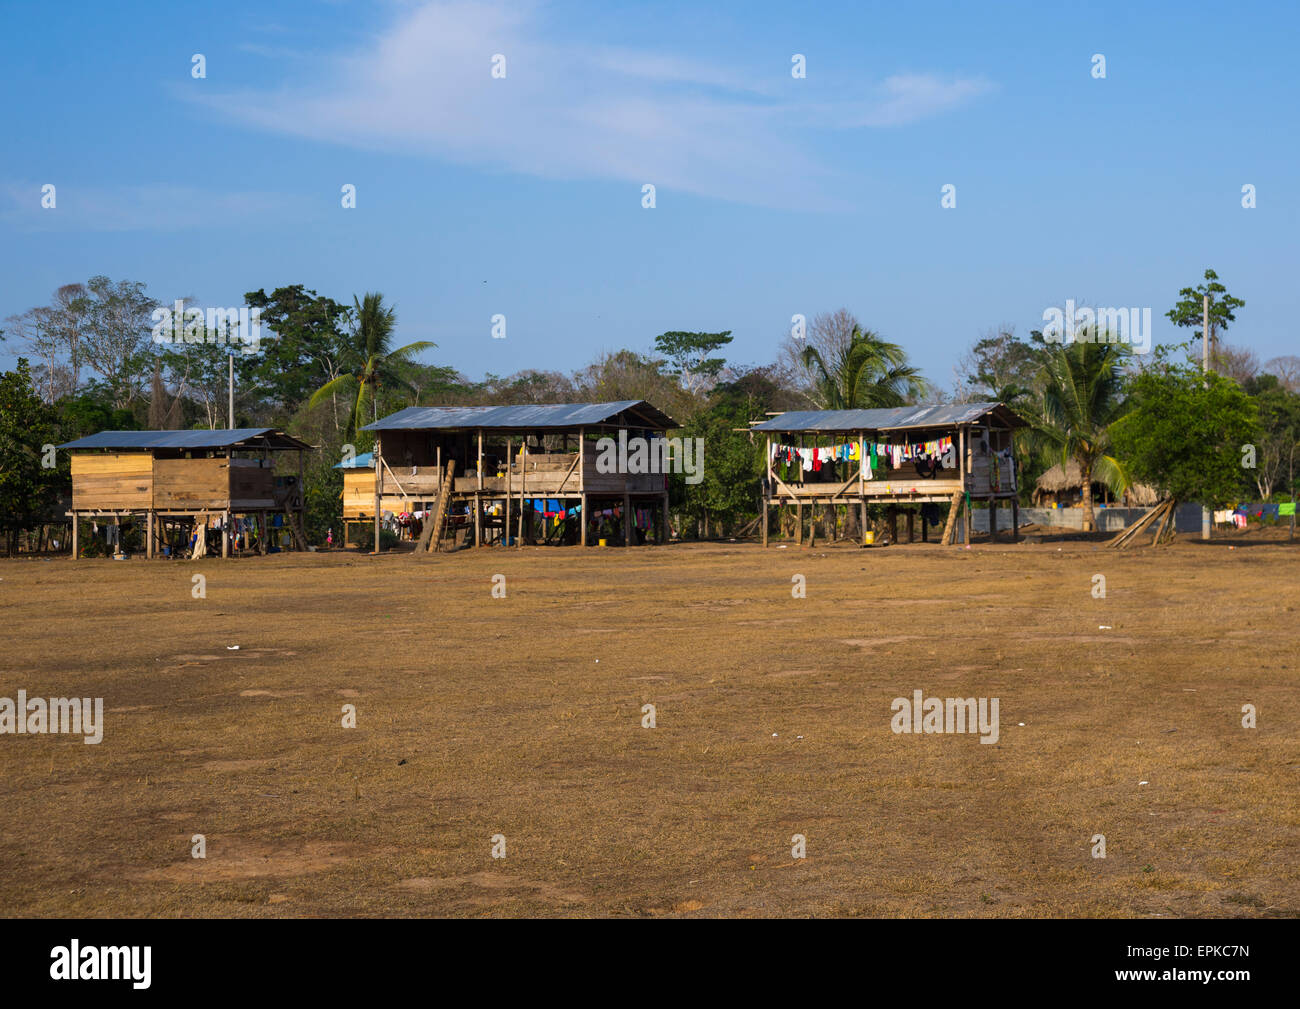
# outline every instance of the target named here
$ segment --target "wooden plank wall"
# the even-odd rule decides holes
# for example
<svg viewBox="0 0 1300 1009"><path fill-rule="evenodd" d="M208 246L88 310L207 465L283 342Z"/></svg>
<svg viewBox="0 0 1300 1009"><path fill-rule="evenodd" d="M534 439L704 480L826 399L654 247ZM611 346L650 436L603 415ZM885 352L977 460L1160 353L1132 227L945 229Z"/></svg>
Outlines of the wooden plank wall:
<svg viewBox="0 0 1300 1009"><path fill-rule="evenodd" d="M148 453L74 454L70 457L73 488L72 509L77 510L108 510L147 509L151 506L153 489L152 458Z"/></svg>
<svg viewBox="0 0 1300 1009"><path fill-rule="evenodd" d="M198 458L194 459L157 459L153 461L154 484L152 506L159 510L177 510L224 509L229 505L230 472L225 458Z"/></svg>
<svg viewBox="0 0 1300 1009"><path fill-rule="evenodd" d="M276 503L274 495L274 472L271 468L263 466L260 459L237 459L230 460L231 468L229 472L232 507L263 508L273 508Z"/></svg>
<svg viewBox="0 0 1300 1009"><path fill-rule="evenodd" d="M373 468L343 472L344 484L342 493L343 511L343 518L349 520L365 518L373 518L375 478ZM381 498L381 508L396 513L415 510L414 499L391 495L386 495ZM386 482L391 485L391 478Z"/></svg>

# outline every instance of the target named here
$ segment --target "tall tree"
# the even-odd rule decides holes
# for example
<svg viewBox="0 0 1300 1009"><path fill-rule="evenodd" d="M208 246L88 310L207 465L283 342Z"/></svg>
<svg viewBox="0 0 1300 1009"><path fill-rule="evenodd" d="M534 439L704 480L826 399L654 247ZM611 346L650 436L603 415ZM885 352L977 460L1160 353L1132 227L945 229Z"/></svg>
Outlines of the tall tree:
<svg viewBox="0 0 1300 1009"><path fill-rule="evenodd" d="M1040 441L1057 454L1062 465L1073 458L1080 466L1083 498L1085 532L1095 530L1092 483L1096 480L1107 484L1118 494L1129 482L1125 468L1111 451L1110 428L1124 413L1123 367L1130 352L1126 344L1077 339L1070 342L1047 344L1043 369L1043 393L1036 410L1028 417Z"/></svg>
<svg viewBox="0 0 1300 1009"><path fill-rule="evenodd" d="M1237 499L1241 489L1242 443L1254 443L1258 437L1256 405L1234 381L1214 374L1202 375L1195 365L1170 365L1149 369L1134 377L1131 389L1132 410L1113 426L1112 436L1136 480L1149 483L1176 501L1198 501L1207 508L1219 508Z"/></svg>
<svg viewBox="0 0 1300 1009"><path fill-rule="evenodd" d="M655 350L666 358L673 367L669 373L677 377L686 391L695 394L706 392L712 387L725 364L725 357L712 356L732 342L731 330L716 333L669 331L656 336L654 343Z"/></svg>
<svg viewBox="0 0 1300 1009"><path fill-rule="evenodd" d="M274 335L268 339L263 333L258 354L236 356L242 386L277 404L285 418L297 412L323 384L338 379L344 372L343 360L352 358L356 349L355 339L348 332L352 309L299 284L278 288L268 295L261 289L245 294L245 304L260 310L262 323Z"/></svg>
<svg viewBox="0 0 1300 1009"><path fill-rule="evenodd" d="M61 485L69 477L66 456L61 466L47 467L50 457L47 448L62 440L55 409L42 401L33 387L29 361L19 357L14 370L0 373L0 528L5 534L8 552L13 552L19 531L53 518Z"/></svg>
<svg viewBox="0 0 1300 1009"><path fill-rule="evenodd" d="M98 275L88 280L85 296L75 299L82 323L78 345L80 358L103 379L116 407L128 407L141 396L152 371L151 335L153 311L159 303L146 293L144 283L128 281L113 282L106 276Z"/></svg>
<svg viewBox="0 0 1300 1009"><path fill-rule="evenodd" d="M1293 496L1296 492L1296 469L1300 456L1300 395L1289 390L1273 374L1263 374L1246 382L1245 390L1257 404L1260 427L1253 469L1248 471L1260 498L1265 501L1278 488Z"/></svg>
<svg viewBox="0 0 1300 1009"><path fill-rule="evenodd" d="M810 398L822 409L840 409L897 407L924 395L927 385L917 369L908 364L906 354L900 346L886 341L870 330L855 329L848 342L829 358L818 348L810 344L802 348L802 365L811 380Z"/></svg>
<svg viewBox="0 0 1300 1009"><path fill-rule="evenodd" d="M1041 389L1039 382L1046 354L1041 346L1017 338L1013 327L1004 326L985 332L963 357L956 370L957 384L956 394L959 401L990 400L1004 403L1014 409L1026 402Z"/></svg>
<svg viewBox="0 0 1300 1009"><path fill-rule="evenodd" d="M1206 269L1203 282L1195 287L1185 287L1179 291L1179 301L1165 314L1176 326L1198 330L1202 329L1204 314L1204 298L1209 296L1209 314L1210 354L1212 362L1221 332L1226 332L1230 324L1235 321L1235 310L1245 306L1245 302L1229 294L1213 269Z"/></svg>
<svg viewBox="0 0 1300 1009"><path fill-rule="evenodd" d="M404 381L397 365L410 360L412 355L437 346L430 341L417 341L398 348L391 347L396 321L395 309L384 304L382 294L370 291L359 300L354 297L353 323L349 345L341 356L342 366L348 370L323 385L310 396L309 405L314 407L336 394L347 394L351 402L346 427L347 434L354 434L366 421L366 407L369 402L377 421L377 396L379 388L386 384L398 384Z"/></svg>

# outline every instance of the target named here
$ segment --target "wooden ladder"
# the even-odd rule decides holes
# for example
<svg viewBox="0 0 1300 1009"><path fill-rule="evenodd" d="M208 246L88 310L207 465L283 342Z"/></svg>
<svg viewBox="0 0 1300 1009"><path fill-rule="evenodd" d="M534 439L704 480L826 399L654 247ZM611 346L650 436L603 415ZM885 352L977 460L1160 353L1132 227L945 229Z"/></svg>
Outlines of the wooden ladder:
<svg viewBox="0 0 1300 1009"><path fill-rule="evenodd" d="M449 502L454 484L454 476L455 460L447 462L446 472L431 521L426 524L417 547L417 554L438 551L450 518Z"/></svg>
<svg viewBox="0 0 1300 1009"><path fill-rule="evenodd" d="M307 552L307 540L300 521L299 513L292 508L287 499L284 506L286 522L292 540L295 544L297 551Z"/></svg>

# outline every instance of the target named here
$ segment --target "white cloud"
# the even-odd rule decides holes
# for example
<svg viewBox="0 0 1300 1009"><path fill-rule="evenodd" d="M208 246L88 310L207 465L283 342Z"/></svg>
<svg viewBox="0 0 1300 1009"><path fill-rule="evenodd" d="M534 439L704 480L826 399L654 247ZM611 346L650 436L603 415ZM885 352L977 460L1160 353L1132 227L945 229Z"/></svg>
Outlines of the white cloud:
<svg viewBox="0 0 1300 1009"><path fill-rule="evenodd" d="M990 89L985 80L914 74L889 77L857 97L828 103L793 101L788 96L807 83L782 80L788 68L752 75L657 52L548 39L536 7L520 4L436 2L408 12L361 50L342 57L321 57L317 81L298 80L277 90L194 96L239 121L270 131L361 148L404 152L552 178L616 180L767 206L825 208L836 203L831 193L849 189L840 168L819 163L807 131L897 126L952 110ZM507 58L507 79L490 77L491 58L499 52Z"/></svg>
<svg viewBox="0 0 1300 1009"><path fill-rule="evenodd" d="M300 197L268 192L215 190L164 184L149 185L85 186L75 181L48 180L56 186L56 206L50 210L41 207L42 183L8 182L0 184L0 221L19 231L155 231L168 232L241 226L271 214L303 209Z"/></svg>

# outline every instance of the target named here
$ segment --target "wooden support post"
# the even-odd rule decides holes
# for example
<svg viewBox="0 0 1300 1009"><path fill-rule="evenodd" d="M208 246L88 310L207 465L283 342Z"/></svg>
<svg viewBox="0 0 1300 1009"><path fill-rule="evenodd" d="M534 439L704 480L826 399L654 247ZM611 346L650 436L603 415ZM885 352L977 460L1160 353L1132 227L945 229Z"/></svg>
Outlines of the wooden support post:
<svg viewBox="0 0 1300 1009"><path fill-rule="evenodd" d="M815 548L816 540L817 506L815 497L810 500L809 507L809 545L810 549Z"/></svg>
<svg viewBox="0 0 1300 1009"><path fill-rule="evenodd" d="M997 499L991 496L989 499L989 508L990 512L989 521L989 532L990 542L996 541L997 531Z"/></svg>
<svg viewBox="0 0 1300 1009"><path fill-rule="evenodd" d="M866 536L868 529L868 522L867 503L864 495L860 495L860 525L861 529L862 545L866 545Z"/></svg>
<svg viewBox="0 0 1300 1009"><path fill-rule="evenodd" d="M526 434L521 440L522 445L521 460L521 477L520 500L519 530L516 545L521 546L524 540L525 524L525 511L527 452Z"/></svg>
<svg viewBox="0 0 1300 1009"><path fill-rule="evenodd" d="M580 509L580 546L584 547L588 546L588 523L589 519L588 504L588 496L585 491L581 494Z"/></svg>
<svg viewBox="0 0 1300 1009"><path fill-rule="evenodd" d="M907 540L909 544L914 543L915 539L915 511L910 508L906 514L906 520Z"/></svg>
<svg viewBox="0 0 1300 1009"><path fill-rule="evenodd" d="M662 514L663 536L663 543L666 544L671 541L671 533L669 513L669 495L666 491L662 496Z"/></svg>
<svg viewBox="0 0 1300 1009"><path fill-rule="evenodd" d="M1018 532L1019 528L1018 513L1018 497L1011 498L1012 520L1012 542L1018 542L1019 536Z"/></svg>
<svg viewBox="0 0 1300 1009"><path fill-rule="evenodd" d="M797 520L796 537L796 545L801 547L803 540L803 501L800 497L796 503L796 516Z"/></svg>
<svg viewBox="0 0 1300 1009"><path fill-rule="evenodd" d="M72 557L74 560L79 559L80 553L79 528L79 519L75 510L72 514L71 533L71 545Z"/></svg>
<svg viewBox="0 0 1300 1009"><path fill-rule="evenodd" d="M972 510L970 506L969 498L966 498L964 512L964 543L969 546L972 542L973 530L973 519Z"/></svg>
<svg viewBox="0 0 1300 1009"><path fill-rule="evenodd" d="M231 514L227 509L223 514L222 527L222 550L221 555L223 559L229 557Z"/></svg>
<svg viewBox="0 0 1300 1009"><path fill-rule="evenodd" d="M483 487L483 434L480 428L477 438L477 450L478 454L477 463L478 489L481 493Z"/></svg>
<svg viewBox="0 0 1300 1009"><path fill-rule="evenodd" d="M899 540L898 533L898 512L896 506L890 505L888 509L888 517L890 532L890 544L893 545L897 544Z"/></svg>
<svg viewBox="0 0 1300 1009"><path fill-rule="evenodd" d="M155 541L155 511L151 508L147 513L146 548L146 558L151 559L155 557L156 548Z"/></svg>
<svg viewBox="0 0 1300 1009"><path fill-rule="evenodd" d="M482 545L482 500L480 494L474 494L474 545L477 547ZM481 485L481 469L480 471L480 487Z"/></svg>
<svg viewBox="0 0 1300 1009"><path fill-rule="evenodd" d="M381 437L377 435L374 452L375 482L374 507L374 540L372 553L378 554L380 550L382 491L381 487L382 475L382 444Z"/></svg>
<svg viewBox="0 0 1300 1009"><path fill-rule="evenodd" d="M770 489L773 485L772 444L771 435L767 435L766 442L765 479L762 490L762 521L761 525L762 533L762 546L767 548L769 537L769 519Z"/></svg>
<svg viewBox="0 0 1300 1009"><path fill-rule="evenodd" d="M511 507L513 456L513 439L507 438L506 467L506 493L502 531L502 546L508 545L509 540Z"/></svg>

